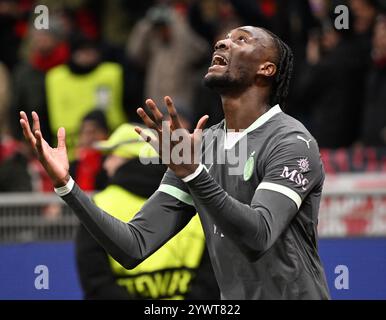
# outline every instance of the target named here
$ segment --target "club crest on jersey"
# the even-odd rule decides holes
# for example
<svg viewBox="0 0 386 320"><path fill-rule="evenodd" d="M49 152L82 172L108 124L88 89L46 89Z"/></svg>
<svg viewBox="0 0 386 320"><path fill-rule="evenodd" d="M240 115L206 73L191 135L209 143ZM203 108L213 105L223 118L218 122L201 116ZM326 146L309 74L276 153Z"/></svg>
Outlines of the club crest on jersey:
<svg viewBox="0 0 386 320"><path fill-rule="evenodd" d="M306 190L306 187L309 182L309 180L303 176L303 174L295 169L290 172L290 169L286 166L284 166L283 170L280 176L280 177L285 178L293 182L304 190Z"/></svg>
<svg viewBox="0 0 386 320"><path fill-rule="evenodd" d="M248 181L251 177L253 173L255 165L254 157L255 151L253 151L246 162L244 168L243 175L244 181Z"/></svg>

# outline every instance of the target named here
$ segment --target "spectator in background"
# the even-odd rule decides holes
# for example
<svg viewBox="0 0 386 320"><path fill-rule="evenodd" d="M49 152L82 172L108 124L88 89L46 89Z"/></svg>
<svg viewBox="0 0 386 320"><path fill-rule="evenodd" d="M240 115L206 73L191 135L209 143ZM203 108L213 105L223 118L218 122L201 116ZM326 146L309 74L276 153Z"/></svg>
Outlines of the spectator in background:
<svg viewBox="0 0 386 320"><path fill-rule="evenodd" d="M198 0L191 3L188 9L188 20L193 30L204 39L206 40L211 47L215 42L222 30L227 30L227 26L232 24L237 25L243 24L240 20L231 3L229 0Z"/></svg>
<svg viewBox="0 0 386 320"><path fill-rule="evenodd" d="M19 146L16 140L11 137L9 127L9 108L11 88L10 83L10 79L7 67L0 61L0 166L4 159L9 158L10 155L14 153Z"/></svg>
<svg viewBox="0 0 386 320"><path fill-rule="evenodd" d="M75 155L75 148L77 137L82 119L86 114L94 109L102 110L105 114L109 128L113 129L126 120L126 116L124 112L123 105L124 78L122 65L116 63L103 61L103 53L98 42L84 37L85 36L79 36L71 39L71 55L69 63L55 67L47 73L46 83L47 106L50 129L53 135L60 126L66 127L70 160L73 160Z"/></svg>
<svg viewBox="0 0 386 320"><path fill-rule="evenodd" d="M52 183L43 167L28 143L25 140L19 141L7 137L0 146L0 193L5 193L34 192L38 193L47 192L51 193L53 189ZM41 206L39 210L42 216L49 221L57 219L62 214L62 206L57 203L51 203L46 205ZM28 236L29 241L33 240L36 235L33 230ZM26 235L22 230L17 237L24 240Z"/></svg>
<svg viewBox="0 0 386 320"><path fill-rule="evenodd" d="M367 78L365 95L366 94L364 106L362 133L361 139L364 144L370 146L386 146L386 14L378 16L374 31L372 53L372 65Z"/></svg>
<svg viewBox="0 0 386 320"><path fill-rule="evenodd" d="M19 127L19 111L24 110L29 114L33 111L39 112L42 118L42 131L49 140L51 136L48 126L45 92L45 76L47 71L54 67L67 61L69 57L69 50L67 44L64 40L60 24L57 24L53 18L50 21L50 28L46 30L38 30L31 26L27 61L21 62L16 68L13 78L13 85L10 115L12 135L19 140L23 137Z"/></svg>
<svg viewBox="0 0 386 320"><path fill-rule="evenodd" d="M10 85L9 73L5 65L0 61L0 144L3 137L9 134L9 119L8 115L9 111L10 93L11 88ZM0 161L1 159L1 153L0 155Z"/></svg>
<svg viewBox="0 0 386 320"><path fill-rule="evenodd" d="M47 174L36 157L33 151L27 143L23 141L18 141L13 143L13 147L4 155L2 160L0 163L0 192L52 192L53 186Z"/></svg>
<svg viewBox="0 0 386 320"><path fill-rule="evenodd" d="M349 0L348 2L350 11L352 15L352 19L350 27L353 29L353 41L355 41L357 47L362 59L365 59L369 66L371 62L370 51L371 53L373 31L376 17L378 13L378 10L380 7L379 3L383 0Z"/></svg>
<svg viewBox="0 0 386 320"><path fill-rule="evenodd" d="M76 257L79 276L85 299L219 299L219 292L206 249L203 231L198 216L195 216L181 232L148 258L132 270L127 270L111 257L90 234L83 225L80 226L76 238ZM123 124L114 132L108 140L99 143L98 147L110 153L103 164L110 178L109 185L102 191L93 197L94 202L104 210L118 219L126 222L132 219L146 201L158 187L166 168L162 165L151 164L145 165L141 163L139 156L146 158L158 156L153 149L145 143L139 141L133 125Z"/></svg>
<svg viewBox="0 0 386 320"><path fill-rule="evenodd" d="M137 106L143 103L143 74L134 62L128 59L125 47L127 40L127 36L133 24L139 17L144 15L144 11L154 0L130 1L112 1L90 0L64 1L63 3L56 0L45 0L50 10L50 18L53 13L57 19L60 20L63 30L69 39L80 34L84 35L86 38L97 40L103 56L103 61L108 61L120 64L124 70L124 92L123 105L126 114L131 121L141 121L136 112Z"/></svg>
<svg viewBox="0 0 386 320"><path fill-rule="evenodd" d="M0 192L52 192L52 184L48 176L28 144L21 137L22 133L19 128L18 111L25 108L29 111L38 110L44 115L45 100L44 95L44 74L50 67L62 62L67 58L65 45L60 39L59 32L54 23L53 27L48 30L39 31L31 28L30 35L31 44L27 61L19 64L16 68L12 87L8 77L8 72L5 66L0 63ZM42 122L42 131L48 132Z"/></svg>
<svg viewBox="0 0 386 320"><path fill-rule="evenodd" d="M18 61L19 56L18 53L19 46L28 28L28 20L30 12L33 11L34 0L25 0L21 1L13 0L0 0L0 42L1 46L0 55L0 60L5 64L9 71L13 71L14 68Z"/></svg>
<svg viewBox="0 0 386 320"><path fill-rule="evenodd" d="M352 26L356 34L360 35L371 36L372 31L377 13L378 1L380 0L348 0L349 7L353 17L354 18Z"/></svg>
<svg viewBox="0 0 386 320"><path fill-rule="evenodd" d="M105 115L101 110L93 110L84 117L79 132L79 136L75 153L76 159L70 163L70 174L85 191L101 190L106 186L107 180L106 172L104 171L102 166L104 158L101 152L94 148L95 143L107 139L109 131Z"/></svg>
<svg viewBox="0 0 386 320"><path fill-rule="evenodd" d="M151 8L147 13L145 17L136 24L131 33L128 43L128 52L131 57L145 68L145 86L144 93L146 97L152 97L159 106L163 106L163 98L166 94L172 96L180 112L188 122L191 122L193 115L192 97L193 93L192 81L199 76L196 70L208 53L209 47L206 41L193 32L187 23L185 17L174 9L166 5L158 5Z"/></svg>
<svg viewBox="0 0 386 320"><path fill-rule="evenodd" d="M353 37L352 29L335 30L334 25L335 16L331 15L329 20L323 21L320 29L310 35L307 47L307 58L298 75L294 87L297 105L303 106L309 117L308 119L302 119L318 142L320 147L328 148L349 147L358 137L359 133L360 117L363 99L363 81L367 66L367 60L362 50Z"/></svg>

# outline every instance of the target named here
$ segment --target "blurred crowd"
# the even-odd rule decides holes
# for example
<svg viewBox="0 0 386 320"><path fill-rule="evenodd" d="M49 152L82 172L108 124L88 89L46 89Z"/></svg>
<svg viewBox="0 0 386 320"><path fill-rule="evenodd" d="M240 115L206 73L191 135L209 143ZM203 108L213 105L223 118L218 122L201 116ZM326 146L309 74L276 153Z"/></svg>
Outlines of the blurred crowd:
<svg viewBox="0 0 386 320"><path fill-rule="evenodd" d="M64 0L58 1L0 0L0 192L41 191L52 191L52 186L29 147L23 140L18 118L21 109L29 113L36 110L40 116L43 135L49 143L56 143L55 133L60 126L66 127L72 175L84 190L101 190L107 184L107 175L103 167L104 154L92 147L98 141L105 140L114 129L126 122L140 122L135 110L150 96L163 108L162 97L168 94L173 98L186 126L191 128L202 114L210 115L209 125L219 122L223 118L220 97L202 85L202 79L210 63L214 43L231 29L240 25L262 26L279 35L294 50L295 62L289 102L285 111L302 121L318 141L321 148L386 147L386 0L349 0L345 1L323 0L149 0L135 1L113 0ZM334 26L335 17L334 8L342 3L349 8L349 29L337 30ZM38 30L34 23L39 14L34 11L39 3L49 7L49 28Z"/></svg>

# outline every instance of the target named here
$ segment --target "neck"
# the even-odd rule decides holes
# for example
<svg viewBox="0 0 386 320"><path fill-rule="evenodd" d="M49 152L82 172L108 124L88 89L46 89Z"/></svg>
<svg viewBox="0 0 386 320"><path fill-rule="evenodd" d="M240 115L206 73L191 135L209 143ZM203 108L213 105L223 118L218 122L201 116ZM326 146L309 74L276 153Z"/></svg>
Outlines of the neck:
<svg viewBox="0 0 386 320"><path fill-rule="evenodd" d="M248 128L253 122L268 110L267 96L265 95L263 96L255 90L251 89L244 92L237 96L229 95L225 94L221 95L222 102L226 124L227 129L229 129L237 131Z"/></svg>

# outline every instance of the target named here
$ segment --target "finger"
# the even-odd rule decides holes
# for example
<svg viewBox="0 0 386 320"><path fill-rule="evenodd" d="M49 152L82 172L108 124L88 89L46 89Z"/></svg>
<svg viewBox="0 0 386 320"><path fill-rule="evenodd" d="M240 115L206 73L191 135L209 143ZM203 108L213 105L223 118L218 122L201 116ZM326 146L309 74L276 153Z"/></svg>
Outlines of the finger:
<svg viewBox="0 0 386 320"><path fill-rule="evenodd" d="M159 152L158 147L158 146L157 142L155 138L153 138L149 135L141 128L136 126L134 129L138 135L139 134L144 140L144 141L148 143L154 148L156 152Z"/></svg>
<svg viewBox="0 0 386 320"><path fill-rule="evenodd" d="M160 130L153 120L151 119L143 109L144 108L139 108L137 109L137 113L141 118L142 120L148 128L153 129L159 131L161 131Z"/></svg>
<svg viewBox="0 0 386 320"><path fill-rule="evenodd" d="M33 132L37 131L35 130L41 131L40 127L40 123L38 114L34 111L32 112L33 126Z"/></svg>
<svg viewBox="0 0 386 320"><path fill-rule="evenodd" d="M25 112L23 111L22 110L19 114L21 119L26 120L24 121L28 122L28 118Z"/></svg>
<svg viewBox="0 0 386 320"><path fill-rule="evenodd" d="M151 137L145 133L144 132L141 127L135 127L134 129L136 132L138 134L143 138L145 142L150 143L151 141Z"/></svg>
<svg viewBox="0 0 386 320"><path fill-rule="evenodd" d="M204 115L204 116L200 118L193 132L193 136L195 144L199 144L201 143L201 139L203 134L203 130L206 124L209 117L208 115Z"/></svg>
<svg viewBox="0 0 386 320"><path fill-rule="evenodd" d="M38 152L42 157L43 155L43 138L41 132L38 130L37 129L34 133L36 140L36 147Z"/></svg>
<svg viewBox="0 0 386 320"><path fill-rule="evenodd" d="M177 129L182 127L180 121L178 114L175 108L174 104L172 100L169 96L165 96L164 100L166 104L171 121L173 130L174 129Z"/></svg>
<svg viewBox="0 0 386 320"><path fill-rule="evenodd" d="M204 115L204 116L200 118L196 126L195 130L200 129L198 130L202 130L204 129L207 122L209 118L209 116L208 115Z"/></svg>
<svg viewBox="0 0 386 320"><path fill-rule="evenodd" d="M25 112L23 111L21 112L20 113L20 123L22 127L25 138L34 146L36 142L36 140L33 134L32 133L28 119L28 118Z"/></svg>
<svg viewBox="0 0 386 320"><path fill-rule="evenodd" d="M147 99L145 103L146 103L147 107L148 106L152 113L154 117L156 123L160 128L162 123L163 118L163 114L160 111L155 103L152 99Z"/></svg>
<svg viewBox="0 0 386 320"><path fill-rule="evenodd" d="M66 135L65 132L65 128L61 127L58 130L57 134L57 138L58 142L57 147L59 149L66 149L66 144L65 139Z"/></svg>
<svg viewBox="0 0 386 320"><path fill-rule="evenodd" d="M202 149L201 151L201 147L202 143L203 130L210 116L206 115L202 117L201 117L198 122L195 129L194 128L193 137L194 157L194 163L198 164L200 162Z"/></svg>

